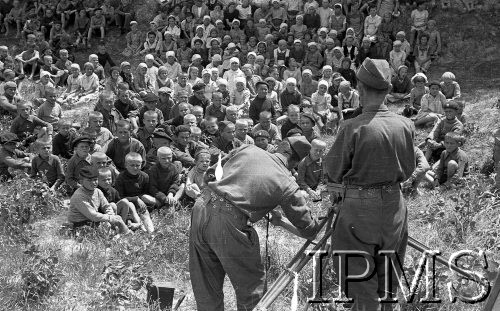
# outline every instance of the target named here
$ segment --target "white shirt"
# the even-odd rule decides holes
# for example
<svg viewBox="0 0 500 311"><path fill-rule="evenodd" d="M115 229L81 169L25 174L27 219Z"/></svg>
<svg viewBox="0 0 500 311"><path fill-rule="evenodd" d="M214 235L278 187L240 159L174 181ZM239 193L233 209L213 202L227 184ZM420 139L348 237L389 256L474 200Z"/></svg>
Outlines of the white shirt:
<svg viewBox="0 0 500 311"><path fill-rule="evenodd" d="M228 82L227 88L230 94L232 94L236 88L235 85L235 80L237 77L241 77L245 78L245 76L243 72L239 69L235 70L237 71L230 70L226 71L223 76L223 78L227 80Z"/></svg>

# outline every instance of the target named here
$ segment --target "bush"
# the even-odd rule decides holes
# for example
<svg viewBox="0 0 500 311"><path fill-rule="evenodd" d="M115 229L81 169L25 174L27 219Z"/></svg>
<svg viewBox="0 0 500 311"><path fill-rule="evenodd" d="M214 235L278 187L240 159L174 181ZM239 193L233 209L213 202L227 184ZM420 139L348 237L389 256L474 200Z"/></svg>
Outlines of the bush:
<svg viewBox="0 0 500 311"><path fill-rule="evenodd" d="M41 251L39 246L35 245L31 245L24 253L26 255L25 259L26 261L21 274L23 282L22 288L23 302L40 302L46 297L54 295L63 275L59 267L59 259L57 255L58 250L50 249Z"/></svg>
<svg viewBox="0 0 500 311"><path fill-rule="evenodd" d="M13 179L3 183L1 193L3 197L0 201L0 234L16 239L19 238L26 243L30 242L22 239L21 236L25 238L28 233L29 225L36 220L40 220L62 209L62 203L58 195L51 192L47 186L42 181L28 178L23 173L18 175Z"/></svg>

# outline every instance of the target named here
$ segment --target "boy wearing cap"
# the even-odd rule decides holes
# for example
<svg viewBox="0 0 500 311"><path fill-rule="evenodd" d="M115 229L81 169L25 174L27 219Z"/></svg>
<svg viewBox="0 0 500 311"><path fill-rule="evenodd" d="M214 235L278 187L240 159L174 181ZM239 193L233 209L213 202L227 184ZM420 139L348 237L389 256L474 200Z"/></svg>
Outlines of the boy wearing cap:
<svg viewBox="0 0 500 311"><path fill-rule="evenodd" d="M72 148L74 152L74 154L68 162L65 173L65 178L66 183L71 189L73 191L77 189L79 176L81 169L86 166L91 166L91 157L90 153L91 147L94 143L92 139L82 136L75 139L72 144Z"/></svg>
<svg viewBox="0 0 500 311"><path fill-rule="evenodd" d="M145 94L142 94L141 99L142 99L144 103L143 107L140 108L138 114L139 124L140 128L144 126L143 118L144 120L144 114L148 111L154 112L156 114L157 118L157 124L163 124L164 120L164 116L161 110L157 108L159 97L154 94L155 93L149 92Z"/></svg>
<svg viewBox="0 0 500 311"><path fill-rule="evenodd" d="M115 214L112 207L106 199L101 190L97 189L98 183L98 171L90 166L82 168L82 169L79 175L79 181L81 186L75 191L70 200L70 206L68 214L68 221L72 223L75 228L87 225L92 226L100 222L108 222L113 226L117 226L119 233L125 234L129 233L129 230L121 217ZM99 210L105 211L105 213L100 213Z"/></svg>
<svg viewBox="0 0 500 311"><path fill-rule="evenodd" d="M27 169L31 168L29 154L17 149L18 137L14 134L9 132L5 132L0 135L0 141L1 145L0 150L0 179L3 180L9 179L13 177L9 172L8 168L17 169Z"/></svg>
<svg viewBox="0 0 500 311"><path fill-rule="evenodd" d="M276 146L269 143L270 137L268 132L264 130L259 130L254 133L254 141L256 146L270 153L274 153L276 149Z"/></svg>
<svg viewBox="0 0 500 311"><path fill-rule="evenodd" d="M445 149L444 142L445 135L450 132L453 132L462 135L463 131L463 124L458 120L457 116L459 107L457 103L453 101L449 101L444 104L443 107L445 118L439 120L434 126L432 130L427 137L425 141L427 148L425 155L427 160L432 163L438 159L441 154L441 152Z"/></svg>
<svg viewBox="0 0 500 311"><path fill-rule="evenodd" d="M205 87L206 85L202 82L197 82L193 87L193 95L188 99L188 103L193 106L198 106L202 107L205 111L208 106L209 106L210 102L205 96Z"/></svg>
<svg viewBox="0 0 500 311"><path fill-rule="evenodd" d="M321 200L320 192L316 191L319 183L323 181L324 177L323 172L323 165L324 167L323 157L327 146L325 142L319 139L314 139L311 143L311 149L308 156L303 159L298 165L298 171L297 182L301 189L305 191L312 199L313 201L317 201Z"/></svg>
<svg viewBox="0 0 500 311"><path fill-rule="evenodd" d="M53 192L55 190L65 181L65 178L62 164L58 156L52 154L52 141L49 139L39 139L34 143L36 144L37 156L32 159L31 166L30 178L41 177L47 184Z"/></svg>

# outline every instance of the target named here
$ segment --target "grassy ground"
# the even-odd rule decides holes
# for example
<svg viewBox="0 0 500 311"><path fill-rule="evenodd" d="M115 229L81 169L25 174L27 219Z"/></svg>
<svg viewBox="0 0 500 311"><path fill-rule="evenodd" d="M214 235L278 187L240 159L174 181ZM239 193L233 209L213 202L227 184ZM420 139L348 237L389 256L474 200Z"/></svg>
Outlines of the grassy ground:
<svg viewBox="0 0 500 311"><path fill-rule="evenodd" d="M196 310L188 274L188 248L189 210L181 210L173 214L153 214L153 220L158 230L153 235L139 234L115 239L104 229L72 237L60 230L65 218L66 207L59 198L49 194L40 185L21 179L0 186L0 278L0 310L115 310L114 306L125 305L127 310L145 310L146 289L134 290L149 276L156 282L172 282L176 288L176 300L182 291L188 295L180 310ZM465 186L459 190L423 189L426 195L408 200L410 235L433 248L439 249L447 256L459 249L483 249L486 253L490 272L498 268L500 260L498 197L484 192L491 190L492 179L479 174L478 170L491 156L492 145L491 132L498 127L499 111L494 106L500 96L498 65L500 61L490 49L498 41L497 20L494 14L487 13L463 15L454 13L442 13L437 19L442 28L447 53L441 63L433 66L429 76L438 79L443 71L452 70L463 88L468 123L465 150L469 153L473 171ZM274 280L304 241L271 226L269 233L270 266L269 279ZM414 304L404 306L404 310L480 310L482 305L444 304L438 306ZM300 275L300 301L302 306L311 290L311 267L307 266ZM291 286L278 299L272 310L290 310ZM114 29L110 34L109 49L112 55L119 55L122 38ZM226 310L236 310L234 295L230 282L225 282ZM77 119L82 118L90 107L84 106L64 113ZM419 254L410 248L406 260L409 274ZM335 288L335 279L328 277L326 293L330 295ZM256 225L264 249L265 223ZM313 213L320 215L325 213L322 204L315 204ZM445 285L441 282L439 296L446 301ZM92 51L86 50L76 54L81 60ZM466 292L475 289L464 284L462 290ZM33 245L39 246L40 252L30 251ZM439 274L448 280L446 271L440 270ZM419 130L418 137L424 137L425 130ZM141 12L146 21L149 12ZM395 112L401 107L391 107ZM325 138L332 144L333 138ZM118 56L115 61L124 60Z"/></svg>

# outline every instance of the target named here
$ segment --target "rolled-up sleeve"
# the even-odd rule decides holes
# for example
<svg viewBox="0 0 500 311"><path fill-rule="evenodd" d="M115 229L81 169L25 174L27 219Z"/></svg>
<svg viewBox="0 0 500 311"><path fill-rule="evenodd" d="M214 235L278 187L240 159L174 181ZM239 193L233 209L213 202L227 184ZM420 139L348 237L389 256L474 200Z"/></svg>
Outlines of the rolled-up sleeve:
<svg viewBox="0 0 500 311"><path fill-rule="evenodd" d="M316 219L312 215L310 209L307 207L305 198L303 196L298 190L290 196L289 199L284 201L281 206L286 216L290 221L298 230L304 238L311 239L315 237L317 233L320 229L320 227Z"/></svg>

